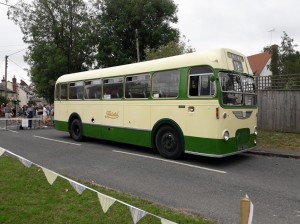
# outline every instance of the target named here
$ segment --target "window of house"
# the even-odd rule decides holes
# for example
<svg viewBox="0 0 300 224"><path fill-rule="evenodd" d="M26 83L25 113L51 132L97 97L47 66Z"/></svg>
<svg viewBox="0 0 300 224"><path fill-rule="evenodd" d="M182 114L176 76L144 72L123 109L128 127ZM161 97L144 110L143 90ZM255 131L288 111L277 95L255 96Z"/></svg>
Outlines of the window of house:
<svg viewBox="0 0 300 224"><path fill-rule="evenodd" d="M195 67L190 69L189 76L189 96L192 97L211 96L215 95L215 86L213 82L211 80L211 76L213 76L213 71L208 67Z"/></svg>
<svg viewBox="0 0 300 224"><path fill-rule="evenodd" d="M168 71L162 71L154 73L152 80L153 84L152 89L153 94L152 98L174 98L178 97L179 93L179 79L180 75L179 70L172 70Z"/></svg>
<svg viewBox="0 0 300 224"><path fill-rule="evenodd" d="M150 75L148 74L142 74L140 75L130 76L126 77L125 92L125 97L128 98L148 98L150 95L150 85L151 87L150 80Z"/></svg>

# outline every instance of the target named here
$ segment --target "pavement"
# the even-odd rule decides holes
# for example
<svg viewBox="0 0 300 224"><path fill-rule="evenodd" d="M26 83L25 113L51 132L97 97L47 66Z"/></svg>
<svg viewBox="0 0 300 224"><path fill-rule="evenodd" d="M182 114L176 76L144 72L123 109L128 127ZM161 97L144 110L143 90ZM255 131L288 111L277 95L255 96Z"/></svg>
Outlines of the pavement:
<svg viewBox="0 0 300 224"><path fill-rule="evenodd" d="M248 153L260 155L269 156L281 157L285 158L289 158L300 159L300 149L296 150L288 149L277 149L267 148L255 147L255 148L249 151L248 152Z"/></svg>

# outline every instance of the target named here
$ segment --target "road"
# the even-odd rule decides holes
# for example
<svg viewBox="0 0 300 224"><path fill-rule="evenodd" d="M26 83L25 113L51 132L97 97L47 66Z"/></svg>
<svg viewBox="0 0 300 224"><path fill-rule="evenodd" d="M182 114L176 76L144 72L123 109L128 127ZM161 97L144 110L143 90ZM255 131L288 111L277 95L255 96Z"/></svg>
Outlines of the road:
<svg viewBox="0 0 300 224"><path fill-rule="evenodd" d="M0 146L33 162L63 175L89 182L93 181L98 184L143 198L150 201L195 214L227 224L239 223L240 205L240 198L248 194L254 205L254 212L253 223L275 224L290 223L300 223L300 160L283 158L260 156L246 153L223 159L206 158L187 154L182 160L177 161L167 160L154 153L150 149L104 141L88 139L87 141L79 143L72 140L67 133L57 131L53 129L42 129L40 130L0 131Z"/></svg>

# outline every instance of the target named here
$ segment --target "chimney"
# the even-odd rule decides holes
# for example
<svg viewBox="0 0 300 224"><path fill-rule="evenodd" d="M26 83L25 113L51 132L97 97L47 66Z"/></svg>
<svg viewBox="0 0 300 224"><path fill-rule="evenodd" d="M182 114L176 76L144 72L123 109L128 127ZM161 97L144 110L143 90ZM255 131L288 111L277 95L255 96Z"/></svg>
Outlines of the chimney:
<svg viewBox="0 0 300 224"><path fill-rule="evenodd" d="M15 75L12 80L13 91L16 92L17 92L17 85Z"/></svg>

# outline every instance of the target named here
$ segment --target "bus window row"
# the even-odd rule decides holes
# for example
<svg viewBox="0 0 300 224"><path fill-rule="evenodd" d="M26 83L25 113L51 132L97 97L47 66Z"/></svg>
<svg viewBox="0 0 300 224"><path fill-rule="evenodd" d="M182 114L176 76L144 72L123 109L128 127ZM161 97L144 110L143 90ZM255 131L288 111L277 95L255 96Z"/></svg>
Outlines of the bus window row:
<svg viewBox="0 0 300 224"><path fill-rule="evenodd" d="M83 100L81 99L95 100L104 99L104 100L128 98L139 99L150 98L151 91L152 93L152 98L156 99L159 98L177 98L179 95L179 87L180 73L178 69L174 70L156 72L151 76L149 73L129 76L124 77L115 77L91 80L77 81L66 83L58 83L56 86L56 92L55 96L56 100ZM188 90L189 97L211 96L215 96L215 85L210 79L213 74L212 70L207 67L196 67L190 69L189 74ZM151 79L152 80L152 92L151 90Z"/></svg>

